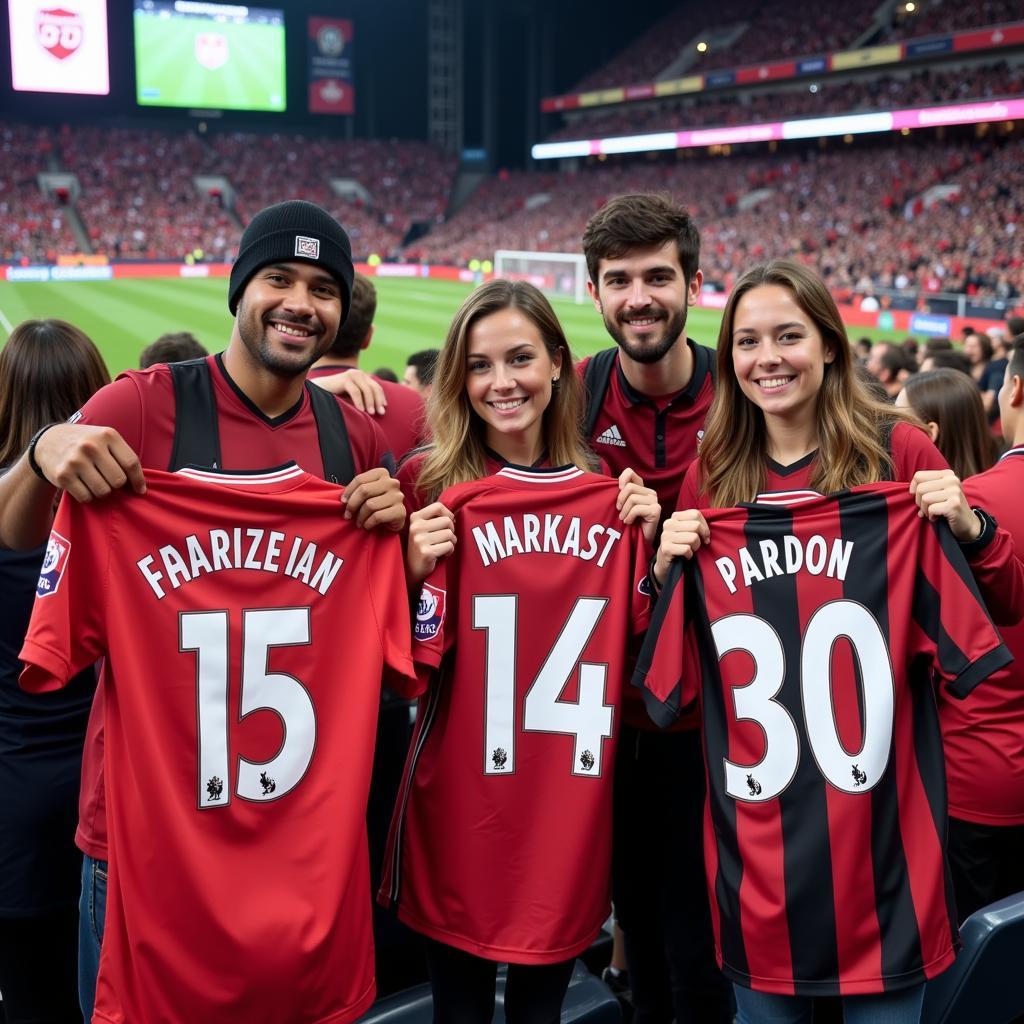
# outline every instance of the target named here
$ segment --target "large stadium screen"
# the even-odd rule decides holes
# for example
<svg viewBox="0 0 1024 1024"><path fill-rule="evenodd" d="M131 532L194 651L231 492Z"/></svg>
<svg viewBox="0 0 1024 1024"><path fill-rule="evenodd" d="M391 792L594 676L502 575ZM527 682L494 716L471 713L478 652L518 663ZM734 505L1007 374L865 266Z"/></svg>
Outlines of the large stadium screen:
<svg viewBox="0 0 1024 1024"><path fill-rule="evenodd" d="M285 27L283 10L184 0L135 0L134 21L138 104L153 106L262 111L285 111Z"/></svg>
<svg viewBox="0 0 1024 1024"><path fill-rule="evenodd" d="M10 43L13 88L18 91L109 95L109 75L106 0L9 0Z"/></svg>

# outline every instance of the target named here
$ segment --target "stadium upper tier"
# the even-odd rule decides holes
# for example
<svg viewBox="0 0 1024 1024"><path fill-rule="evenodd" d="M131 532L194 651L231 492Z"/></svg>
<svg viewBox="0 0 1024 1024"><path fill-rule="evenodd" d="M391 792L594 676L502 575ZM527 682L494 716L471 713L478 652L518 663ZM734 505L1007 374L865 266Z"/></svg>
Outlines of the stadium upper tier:
<svg viewBox="0 0 1024 1024"><path fill-rule="evenodd" d="M682 3L598 69L593 71L565 92L576 93L653 81L660 78L833 52L861 46L1017 21L1023 17L1020 0L965 0L956 4L939 0L918 0L914 14L907 14L903 3L893 5L887 15L878 15L882 8L876 0L849 0L840 8L814 0L722 0L711 9L690 0ZM701 55L695 48L699 41L707 42L710 48Z"/></svg>
<svg viewBox="0 0 1024 1024"><path fill-rule="evenodd" d="M1024 294L1024 261L1017 233L1024 225L1024 141L1004 146L957 145L886 139L872 148L807 150L802 155L642 160L586 168L572 174L512 174L489 180L454 218L405 250L407 258L444 262L489 257L497 248L578 252L585 221L607 198L625 191L667 190L691 209L703 233L702 266L709 284L726 290L749 265L763 258L789 256L818 266L834 288L865 293L887 288L933 292L964 292L988 298L1008 298Z"/></svg>
<svg viewBox="0 0 1024 1024"><path fill-rule="evenodd" d="M566 124L549 137L553 140L603 138L685 128L726 126L777 121L782 113L788 118L807 117L870 110L885 110L1000 97L1020 96L1024 89L1024 69L1001 62L964 69L926 68L908 75L871 76L837 82L826 77L813 83L813 93L806 82L796 87L759 92L741 91L686 99L672 98L645 104L631 104L566 115Z"/></svg>

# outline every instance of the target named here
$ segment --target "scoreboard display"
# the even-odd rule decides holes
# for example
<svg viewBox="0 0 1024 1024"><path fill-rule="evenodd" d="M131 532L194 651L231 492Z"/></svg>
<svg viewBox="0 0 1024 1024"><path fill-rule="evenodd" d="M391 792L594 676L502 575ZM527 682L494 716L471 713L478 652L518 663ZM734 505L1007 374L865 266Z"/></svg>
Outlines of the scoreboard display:
<svg viewBox="0 0 1024 1024"><path fill-rule="evenodd" d="M187 0L134 0L134 34L137 101L140 106L174 107L278 112L286 109L285 60L285 26L283 10Z"/></svg>

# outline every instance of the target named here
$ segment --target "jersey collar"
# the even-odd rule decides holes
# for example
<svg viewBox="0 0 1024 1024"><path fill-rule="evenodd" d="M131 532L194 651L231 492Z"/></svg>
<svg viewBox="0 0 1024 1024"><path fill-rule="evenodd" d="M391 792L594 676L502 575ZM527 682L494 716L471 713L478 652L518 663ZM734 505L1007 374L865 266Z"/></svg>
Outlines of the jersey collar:
<svg viewBox="0 0 1024 1024"><path fill-rule="evenodd" d="M231 377L223 363L223 353L217 353L214 358L217 366L224 379L237 397L253 415L269 426L278 427L286 423L299 413L306 398L305 387L296 403L290 408L276 417L269 417L248 397Z"/></svg>
<svg viewBox="0 0 1024 1024"><path fill-rule="evenodd" d="M712 350L687 338L686 342L694 356L693 372L687 385L672 397L667 405L672 405L681 400L691 403L695 401L711 371ZM630 384L623 371L620 360L616 357L615 364L616 374L621 391L628 402L632 405L647 403L653 404L653 398L637 390Z"/></svg>

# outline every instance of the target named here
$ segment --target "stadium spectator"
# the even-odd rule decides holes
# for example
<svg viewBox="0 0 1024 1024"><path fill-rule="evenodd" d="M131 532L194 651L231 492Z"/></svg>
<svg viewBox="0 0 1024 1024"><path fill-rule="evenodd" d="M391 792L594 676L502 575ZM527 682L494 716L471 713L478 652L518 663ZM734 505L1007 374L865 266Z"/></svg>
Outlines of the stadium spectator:
<svg viewBox="0 0 1024 1024"><path fill-rule="evenodd" d="M435 370L439 354L439 349L426 349L412 354L408 357L403 377L404 385L418 392L426 402L430 398Z"/></svg>
<svg viewBox="0 0 1024 1024"><path fill-rule="evenodd" d="M788 260L756 266L737 283L725 308L717 352L718 386L699 456L686 475L676 513L666 522L653 570L656 581L664 586L673 557L692 558L720 526L709 527L702 511L731 507L766 491L812 489L830 495L861 482L910 479L917 504L929 519L945 518L957 538L1006 568L1015 561L1007 536L979 518L964 498L960 484L925 434L886 403L875 403L856 382L844 325L830 293L818 275ZM926 849L923 876L931 879L926 901L930 906L920 945L902 947L900 962L883 961L880 950L907 923L892 903L895 890L859 885L846 860L820 864L815 857L830 857L829 829L838 827L830 794L811 757L781 774L774 785L789 789L789 805L801 820L775 831L766 850L764 835L743 834L750 819L733 810L739 801L723 789L721 738L741 709L729 709L710 676L703 685L717 695L704 701L712 826L704 834L721 870L709 876L709 892L719 915L720 956L735 985L739 1024L764 1021L795 1022L809 1019L811 997L793 992L804 984L819 995L839 994L844 962L858 947L857 961L877 965L858 975L859 994L842 997L847 1018L916 1024L920 1016L924 976L952 963L957 930L949 912L943 877L943 813L934 814L927 797L918 809L932 833L926 848L915 838L914 851ZM776 870L792 836L807 858L804 874ZM925 785L942 800L941 755L931 759ZM851 906L866 896L871 920L882 923L867 936ZM984 656L999 637L991 632L974 657ZM747 775L751 799L761 793L761 782ZM803 845L818 828L817 855ZM781 935L775 929L781 911L790 924ZM750 590L741 598L756 609L759 596ZM869 821L851 808L850 826ZM911 757L913 779L919 780L920 762ZM959 661L946 669L954 676L964 667ZM870 830L858 848L871 850ZM888 537L885 517L875 527ZM898 736L913 732L910 721ZM928 749L940 750L936 735ZM756 950L757 968L747 957ZM783 387L763 385L785 379ZM883 798L895 801L895 789Z"/></svg>
<svg viewBox="0 0 1024 1024"><path fill-rule="evenodd" d="M939 351L954 351L951 338L941 336L929 336L918 350L918 361L920 366L928 357Z"/></svg>
<svg viewBox="0 0 1024 1024"><path fill-rule="evenodd" d="M471 740L457 723L480 720L480 672L487 672L467 640L479 628L450 606L444 637L445 675L434 680L429 702L437 708L438 728L419 732L406 773L408 789L397 810L391 840L400 843L386 875L381 897L397 904L400 918L426 936L435 1020L485 1024L493 1017L497 960L510 961L505 999L509 1020L557 1022L576 954L588 946L609 908L611 774L583 781L564 771L564 752L551 744L520 751L516 776L497 780L482 773L465 789L460 746L469 746L475 761L483 737ZM428 581L421 604L440 591L430 586L439 559L457 559L461 591L474 594L468 577L481 569L469 537L455 537L461 507L448 488L489 477L512 464L517 467L595 469L596 461L580 432L584 394L565 336L547 299L533 284L496 279L473 290L457 312L438 359L428 411L431 442L398 469L411 513L407 563L410 582ZM567 515L611 516L625 538L624 524L639 523L649 545L661 514L655 493L628 470L619 476L619 512L606 503L602 513L573 487L560 491L558 511ZM580 578L579 593L588 593L583 564L557 566L545 555L543 579L518 566L518 604L553 616L549 574L571 572ZM610 566L608 600L615 609L638 582L627 561L643 553L643 544L632 530L615 569ZM594 621L591 642L606 647L610 678L623 667L626 635L610 641L607 626ZM499 515L513 506L534 509L540 494L504 493ZM520 675L531 662L522 645L508 654ZM440 807L455 808L457 827L435 814ZM557 847L561 866L554 869L549 858ZM553 801L540 795L546 787L560 796ZM607 702L617 703L618 689L608 689ZM517 731L516 743L525 746L526 735ZM509 756L503 745L494 758Z"/></svg>
<svg viewBox="0 0 1024 1024"><path fill-rule="evenodd" d="M377 377L377 379L383 382L395 383L399 383L398 377L394 370L388 367L380 367L373 371L373 376Z"/></svg>
<svg viewBox="0 0 1024 1024"><path fill-rule="evenodd" d="M330 348L321 356L310 370L309 378L330 389L332 379L338 378L350 369L358 367L361 352L369 346L374 333L374 322L377 306L377 292L369 278L357 273L354 279L350 309L346 320ZM420 442L424 425L424 400L416 391L398 384L381 382L386 403L386 410L377 421L389 444L396 461Z"/></svg>
<svg viewBox="0 0 1024 1024"><path fill-rule="evenodd" d="M862 337L857 340L854 346L855 355L859 363L866 366L871 354L873 346L872 340L867 337Z"/></svg>
<svg viewBox="0 0 1024 1024"><path fill-rule="evenodd" d="M964 341L963 352L970 366L970 372L980 391L984 394L988 389L988 369L993 357L993 348L991 340L985 333L972 332L966 336Z"/></svg>
<svg viewBox="0 0 1024 1024"><path fill-rule="evenodd" d="M939 349L926 354L920 366L920 372L929 372L942 368L948 368L964 374L971 378L971 366L963 352L955 350L951 349Z"/></svg>
<svg viewBox="0 0 1024 1024"><path fill-rule="evenodd" d="M979 908L1024 889L1024 659L1024 624L1000 629L1015 660L961 703L940 692L939 706L949 790L949 856L958 916L961 921ZM1024 553L1024 475L1024 336L1015 337L999 398L1001 426L1009 448L995 467L964 481L964 490L968 500L986 509L1012 534L1018 557Z"/></svg>
<svg viewBox="0 0 1024 1024"><path fill-rule="evenodd" d="M991 467L997 458L996 444L989 431L980 395L966 375L948 367L909 376L896 399L897 408L910 408L924 423L933 442L958 477L964 480Z"/></svg>
<svg viewBox="0 0 1024 1024"><path fill-rule="evenodd" d="M177 362L206 356L209 352L190 331L163 334L142 350L139 359L139 369L145 369L155 364Z"/></svg>
<svg viewBox="0 0 1024 1024"><path fill-rule="evenodd" d="M23 552L0 551L0 589L4 610L0 626L0 788L4 795L0 803L0 921L0 991L7 1024L73 1021L79 1013L76 978L78 917L77 903L82 879L82 859L74 844L75 820L85 730L96 682L92 667L80 674L60 693L41 696L24 694L17 683L22 666L18 660L44 560L59 556L40 546ZM61 320L34 320L17 324L0 353L0 474L16 462L38 431L50 423L65 420L110 379L101 356L92 341L79 329Z"/></svg>
<svg viewBox="0 0 1024 1024"><path fill-rule="evenodd" d="M588 292L616 347L580 363L579 369L589 389L588 440L616 474L630 467L655 489L665 514L673 508L683 476L696 451L713 392L710 350L685 337L688 308L697 302L702 282L699 233L689 213L663 194L626 194L611 199L588 220L582 242L588 273ZM715 965L710 915L702 882L704 871L700 839L703 804L700 739L696 714L688 715L679 730L662 734L656 730L632 690L624 698L622 735L616 762L613 891L617 919L622 929L636 1023L645 1024L672 1019L728 1023L732 1015L728 986ZM670 804L665 804L664 778L686 776L692 784L674 790Z"/></svg>
<svg viewBox="0 0 1024 1024"><path fill-rule="evenodd" d="M324 461L344 462L333 406L321 408L306 380L307 369L333 340L348 310L353 270L347 236L331 215L310 203L293 201L263 210L248 225L230 276L228 305L235 318L227 350L208 359L199 386L212 389L218 436L211 436L202 420L175 416L176 393L168 367L126 373L87 402L77 423L50 425L37 439L32 460L24 454L0 481L0 544L17 548L34 547L44 539L52 514L56 487L65 490L77 501L92 501L128 484L139 493L146 491L142 468L174 469L180 440L207 453L203 465L217 464L232 469L262 469L294 460L325 474ZM102 711L92 714L83 767L78 843L86 856L79 947L79 983L83 1014L91 1020L106 897L107 842L102 773ZM365 416L339 400L338 404L356 474L345 489L345 515L367 528L401 529L406 515L399 488L388 472L393 463L383 435ZM295 257L295 235L317 239L318 259Z"/></svg>

